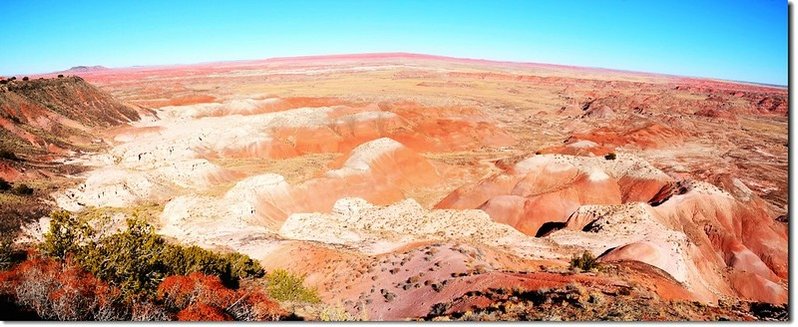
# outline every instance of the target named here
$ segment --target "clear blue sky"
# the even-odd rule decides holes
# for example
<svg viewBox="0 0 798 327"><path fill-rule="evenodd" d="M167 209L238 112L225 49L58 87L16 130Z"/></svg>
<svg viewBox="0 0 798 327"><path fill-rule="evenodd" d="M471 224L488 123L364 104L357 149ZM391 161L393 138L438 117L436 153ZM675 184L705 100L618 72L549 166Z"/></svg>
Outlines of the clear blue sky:
<svg viewBox="0 0 798 327"><path fill-rule="evenodd" d="M576 65L738 80L787 85L787 4L786 0L710 1L587 0L583 1L545 0L444 1L328 0L180 1L176 0L146 1L105 0L95 1L0 0L0 10L3 26L0 36L0 75L58 71L77 65L102 65L113 67L265 58L279 56L381 52L408 52L462 57Z"/></svg>

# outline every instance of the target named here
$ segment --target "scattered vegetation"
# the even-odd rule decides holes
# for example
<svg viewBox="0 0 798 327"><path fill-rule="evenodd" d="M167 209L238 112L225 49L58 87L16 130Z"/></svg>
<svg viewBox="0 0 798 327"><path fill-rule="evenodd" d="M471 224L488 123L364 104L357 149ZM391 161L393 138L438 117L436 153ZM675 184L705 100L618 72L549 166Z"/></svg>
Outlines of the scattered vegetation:
<svg viewBox="0 0 798 327"><path fill-rule="evenodd" d="M760 302L750 303L750 310L752 314L761 320L770 321L788 321L790 311L787 303L779 305L768 303Z"/></svg>
<svg viewBox="0 0 798 327"><path fill-rule="evenodd" d="M24 81L29 81L29 77L26 76L21 79Z"/></svg>
<svg viewBox="0 0 798 327"><path fill-rule="evenodd" d="M34 194L34 189L27 185L28 184L21 183L14 186L10 183L4 179L0 178L0 192L5 192L9 191L13 194L19 196L28 196Z"/></svg>
<svg viewBox="0 0 798 327"><path fill-rule="evenodd" d="M645 287L616 285L609 288L598 288L584 284L571 283L557 288L542 288L531 290L520 288L491 288L483 290L467 292L463 295L448 302L436 303L425 317L418 320L447 321L617 321L691 321L700 320L719 321L723 320L748 321L755 317L760 320L789 320L787 305L775 306L762 303L737 302L733 304L714 306L695 301L666 300ZM452 310L454 305L475 301L491 303L482 307L463 308Z"/></svg>
<svg viewBox="0 0 798 327"><path fill-rule="evenodd" d="M287 316L287 312L280 308L279 304L268 297L261 290L247 289L234 290L226 287L218 277L206 275L201 273L192 273L186 276L169 276L159 286L157 292L157 298L169 311L177 312L177 319L183 321L221 321L230 320L249 321L278 320Z"/></svg>
<svg viewBox="0 0 798 327"><path fill-rule="evenodd" d="M227 314L220 308L201 303L191 305L177 314L177 319L180 321L233 321L232 317Z"/></svg>
<svg viewBox="0 0 798 327"><path fill-rule="evenodd" d="M0 269L5 269L9 268L14 261L15 257L15 252L13 246L13 237L8 235L0 236Z"/></svg>
<svg viewBox="0 0 798 327"><path fill-rule="evenodd" d="M43 257L34 257L23 262L8 271L0 272L0 295L7 298L12 298L19 308L29 310L40 319L51 320L121 320L126 317L118 291L74 265L64 264L52 259ZM4 312L4 316L13 312Z"/></svg>
<svg viewBox="0 0 798 327"><path fill-rule="evenodd" d="M135 218L128 220L126 229L106 236L95 231L90 222L63 211L51 213L51 224L39 251L33 250L26 259L0 272L0 319L91 320L114 320L155 321L159 320L212 321L234 320L243 321L281 320L298 318L284 310L270 294L274 293L287 300L319 303L317 292L302 286L302 278L280 270L269 275L267 288L259 287L257 283L240 284L241 280L264 276L264 270L255 262L242 254L219 254L196 247L184 247L168 243L155 233L151 226Z"/></svg>
<svg viewBox="0 0 798 327"><path fill-rule="evenodd" d="M607 154L603 157L607 160L615 160L616 158L616 154L613 152Z"/></svg>
<svg viewBox="0 0 798 327"><path fill-rule="evenodd" d="M58 78L62 78L65 76L62 74L57 75Z"/></svg>
<svg viewBox="0 0 798 327"><path fill-rule="evenodd" d="M588 251L584 251L581 256L576 255L571 259L570 266L573 269L580 269L583 271L589 271L594 269L598 267L598 263L596 259L592 253Z"/></svg>
<svg viewBox="0 0 798 327"><path fill-rule="evenodd" d="M0 297L3 310L0 314L1 319L92 320L123 320L146 321L172 320L197 321L239 320L248 321L276 320L290 318L286 311L261 291L249 289L232 289L225 286L218 277L195 273L185 276L169 276L158 287L157 297L152 299L127 299L118 288L97 278L69 261L65 262L40 255L35 256L17 265L11 270L0 272Z"/></svg>
<svg viewBox="0 0 798 327"><path fill-rule="evenodd" d="M351 314L339 305L325 307L321 312L318 319L321 321L328 322L359 321L368 321L368 316L364 310L359 315L359 316Z"/></svg>

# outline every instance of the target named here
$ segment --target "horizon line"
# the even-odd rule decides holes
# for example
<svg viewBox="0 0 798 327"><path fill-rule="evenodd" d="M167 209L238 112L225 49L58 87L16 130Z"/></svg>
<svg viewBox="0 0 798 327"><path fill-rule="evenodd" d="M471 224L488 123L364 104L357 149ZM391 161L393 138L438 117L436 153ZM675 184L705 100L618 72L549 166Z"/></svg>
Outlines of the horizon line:
<svg viewBox="0 0 798 327"><path fill-rule="evenodd" d="M675 78L682 78L710 80L742 84L750 84L778 88L788 88L790 84L784 85L749 81L733 80L714 77L678 75L671 73L638 71L616 68L589 66L581 66L558 63L507 60L463 57L398 51L392 52L335 53L327 54L317 54L290 56L281 56L251 59L215 60L187 63L152 64L110 67L100 64L87 65L89 64L76 65L63 70L48 72L27 74L32 77L36 77L67 72L76 67L101 67L105 70L124 69L140 69L206 65L211 64L236 63L297 60L328 59L342 59L375 56L383 56L387 58L395 57L399 58L406 57L415 57L419 59L468 61L473 63L523 65L537 65L573 69L585 69L643 75L650 75ZM0 75L6 77L22 76L26 74L12 74L10 75Z"/></svg>

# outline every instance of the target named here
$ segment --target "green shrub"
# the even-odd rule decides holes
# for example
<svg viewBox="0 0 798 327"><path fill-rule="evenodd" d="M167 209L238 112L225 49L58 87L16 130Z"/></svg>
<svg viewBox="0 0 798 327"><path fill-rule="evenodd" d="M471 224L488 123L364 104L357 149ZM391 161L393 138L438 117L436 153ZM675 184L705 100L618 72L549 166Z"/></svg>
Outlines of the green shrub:
<svg viewBox="0 0 798 327"><path fill-rule="evenodd" d="M11 189L11 184L7 181L1 178L0 179L0 191L7 191Z"/></svg>
<svg viewBox="0 0 798 327"><path fill-rule="evenodd" d="M44 242L39 246L44 254L61 259L65 259L70 254L77 253L80 249L82 243L85 243L91 231L89 225L81 221L76 217L74 217L66 211L53 211L50 216L51 220L48 232L44 234Z"/></svg>
<svg viewBox="0 0 798 327"><path fill-rule="evenodd" d="M593 269L598 267L598 263L592 253L588 251L584 251L581 256L576 255L571 259L570 266L573 269L580 269L583 271L589 271Z"/></svg>
<svg viewBox="0 0 798 327"><path fill-rule="evenodd" d="M11 235L3 235L0 238L0 270L4 270L9 268L14 260L13 237L8 237Z"/></svg>
<svg viewBox="0 0 798 327"><path fill-rule="evenodd" d="M355 315L351 314L345 309L340 305L326 307L320 312L319 316L319 320L323 322L337 322L360 321L368 321L368 316L366 311L361 311L359 315Z"/></svg>
<svg viewBox="0 0 798 327"><path fill-rule="evenodd" d="M298 276L282 269L277 269L266 275L267 283L267 290L271 297L279 301L301 302L314 303L319 303L320 299L316 290L311 288L307 288L303 285L304 281L304 277Z"/></svg>
<svg viewBox="0 0 798 327"><path fill-rule="evenodd" d="M12 193L18 195L23 196L32 195L34 191L34 190L27 185L25 184L19 184L12 189Z"/></svg>
<svg viewBox="0 0 798 327"><path fill-rule="evenodd" d="M614 153L609 153L604 156L604 158L607 160L615 160L616 158L616 154Z"/></svg>
<svg viewBox="0 0 798 327"><path fill-rule="evenodd" d="M11 151L5 149L1 149L0 152L0 158L10 160L16 161L20 159Z"/></svg>
<svg viewBox="0 0 798 327"><path fill-rule="evenodd" d="M194 246L186 247L169 243L155 232L151 226L144 222L134 218L127 221L127 229L118 233L98 239L97 233L85 222L63 211L53 213L49 232L45 234L45 240L40 247L45 254L63 259L70 257L79 265L102 280L120 288L126 297L153 297L158 285L165 277L173 275L185 275L195 272L218 276L226 285L235 288L241 278L262 277L265 273L258 263L241 254L219 254Z"/></svg>

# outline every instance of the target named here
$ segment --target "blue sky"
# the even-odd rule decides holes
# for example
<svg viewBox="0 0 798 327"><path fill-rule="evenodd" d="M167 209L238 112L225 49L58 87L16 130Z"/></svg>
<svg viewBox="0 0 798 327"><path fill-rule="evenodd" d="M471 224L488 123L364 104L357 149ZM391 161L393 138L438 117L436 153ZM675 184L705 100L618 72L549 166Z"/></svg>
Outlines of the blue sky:
<svg viewBox="0 0 798 327"><path fill-rule="evenodd" d="M1 0L0 6L3 28L0 38L0 73L5 75L56 71L79 65L101 65L113 67L251 59L285 56L378 52L408 52L474 58L548 63L610 68L787 85L787 2L774 0L662 1L632 0L559 0L487 1L467 0L451 1L329 0L177 1L93 1Z"/></svg>

